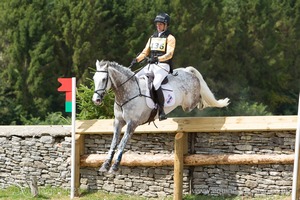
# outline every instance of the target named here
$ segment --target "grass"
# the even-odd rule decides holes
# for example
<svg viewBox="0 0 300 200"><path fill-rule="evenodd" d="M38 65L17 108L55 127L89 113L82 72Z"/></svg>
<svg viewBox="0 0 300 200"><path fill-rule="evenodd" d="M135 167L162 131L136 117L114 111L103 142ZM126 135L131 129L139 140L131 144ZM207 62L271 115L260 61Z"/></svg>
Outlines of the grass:
<svg viewBox="0 0 300 200"><path fill-rule="evenodd" d="M39 195L36 197L32 197L31 192L30 194L30 189L26 188L20 188L16 186L13 186L6 189L0 189L0 199L3 200L70 200L70 192L67 190L59 188L47 187L43 187L39 188ZM153 198L149 198L138 196L115 194L113 194L101 191L95 192L85 190L81 190L81 197L76 199L85 200L100 200L98 199L105 200L149 200ZM219 196L219 197L200 195L197 196L193 195L185 195L183 199L186 200L289 200L292 198L287 196L269 196L253 198L249 197L235 196ZM172 197L162 197L158 200L172 200Z"/></svg>

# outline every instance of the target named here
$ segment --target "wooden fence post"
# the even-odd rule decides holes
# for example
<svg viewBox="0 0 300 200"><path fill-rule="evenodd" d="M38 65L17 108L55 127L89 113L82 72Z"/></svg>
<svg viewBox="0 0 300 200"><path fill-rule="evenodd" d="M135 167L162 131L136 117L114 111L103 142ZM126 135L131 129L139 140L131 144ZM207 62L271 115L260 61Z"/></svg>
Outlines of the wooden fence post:
<svg viewBox="0 0 300 200"><path fill-rule="evenodd" d="M84 153L84 135L78 134L76 134L75 137L75 147L76 145L75 152L75 191L74 195L75 197L79 197L80 179L80 158Z"/></svg>
<svg viewBox="0 0 300 200"><path fill-rule="evenodd" d="M300 162L300 124L300 94L299 92L298 110L298 117L296 133L295 142L295 152L294 165L293 176L292 195L292 200L298 200L300 196L300 166L299 168Z"/></svg>
<svg viewBox="0 0 300 200"><path fill-rule="evenodd" d="M180 132L181 133L177 133L175 137L174 148L174 198L172 199L176 200L180 200L182 199L183 191L183 165L184 167L183 158L184 154L186 154L188 149L188 145L187 138L188 133L184 133Z"/></svg>

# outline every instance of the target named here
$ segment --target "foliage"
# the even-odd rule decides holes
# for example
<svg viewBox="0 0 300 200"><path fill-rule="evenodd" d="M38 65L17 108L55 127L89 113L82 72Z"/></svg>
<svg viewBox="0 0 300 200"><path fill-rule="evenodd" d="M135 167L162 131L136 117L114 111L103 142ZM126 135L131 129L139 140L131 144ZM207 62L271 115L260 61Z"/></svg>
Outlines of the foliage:
<svg viewBox="0 0 300 200"><path fill-rule="evenodd" d="M28 119L21 115L21 118L22 124L27 125L70 125L71 123L71 117L63 117L62 113L60 112L57 112L53 113L49 113L44 120L39 117L32 117L29 119Z"/></svg>
<svg viewBox="0 0 300 200"><path fill-rule="evenodd" d="M233 108L232 110L235 115L240 116L260 116L271 115L271 113L267 111L266 112L267 107L261 103L256 103L258 102L252 103L252 104L248 102L240 101L241 102L237 102L237 103Z"/></svg>
<svg viewBox="0 0 300 200"><path fill-rule="evenodd" d="M10 98L6 98L10 95L6 95L10 93L8 90L5 90L1 91L0 89L0 125L16 125L19 120L19 116L21 116L23 114L22 107L21 105L16 105ZM0 81L1 83L1 79L0 77Z"/></svg>
<svg viewBox="0 0 300 200"><path fill-rule="evenodd" d="M93 86L93 82L90 78L89 81L90 87L81 84L78 88L77 97L77 103L79 111L78 116L77 114L78 119L84 120L93 119L98 119L113 118L114 114L113 112L114 98L114 94L111 92L107 93L102 104L99 106L94 105L92 101L92 97L94 93L93 89L92 91Z"/></svg>
<svg viewBox="0 0 300 200"><path fill-rule="evenodd" d="M172 1L166 0L91 1L45 0L35 1L1 0L0 5L0 73L0 124L22 124L25 119L37 118L45 119L48 113L57 112L64 109L64 96L57 92L58 83L56 78L76 76L79 85L89 85L89 67L93 66L97 59L111 60L127 66L140 50L141 51L149 37L154 31L153 18L159 12L168 12L171 17L170 31L176 36L176 48L174 62L176 67L194 66L201 72L212 90L220 98L229 97L232 103L229 109L218 111L206 112L212 115L238 115L243 104L261 111L262 107L274 114L296 114L300 80L300 1L290 1L286 0L269 2L253 0L238 1L226 0L216 1L208 0L198 1L176 0ZM107 111L102 113L98 111L93 115L86 112L95 112L92 108L86 109L79 106L80 116L85 117L92 117L103 116ZM244 87L249 89L247 99L242 99ZM240 108L232 109L240 104ZM249 110L250 114L257 113Z"/></svg>
<svg viewBox="0 0 300 200"><path fill-rule="evenodd" d="M183 112L181 108L176 109L167 116L172 117L194 117L215 116L261 116L272 115L272 113L267 111L267 106L263 105L262 103L258 103L256 102L252 103L245 101L239 101L235 103L237 104L231 104L230 103L229 108L223 108L219 109L213 108L207 108L203 110L194 109L194 110L188 113L184 112Z"/></svg>
<svg viewBox="0 0 300 200"><path fill-rule="evenodd" d="M216 116L259 116L272 115L267 106L262 103L254 102L250 101L249 93L250 89L248 88L244 88L240 93L239 99L237 100L233 99L227 107L218 109L214 108L207 108L203 110L194 109L194 110L188 113L184 112L183 112L181 108L178 108L174 111L169 114L170 117L183 117Z"/></svg>
<svg viewBox="0 0 300 200"><path fill-rule="evenodd" d="M283 113L282 109L282 105L288 105L295 109L296 99L291 93L297 94L299 89L297 85L299 84L299 70L294 68L298 65L294 62L299 62L299 55L293 54L300 51L295 45L299 43L296 23L299 23L299 18L292 17L299 14L299 1L292 4L288 1L270 3L258 1L223 1L202 1L201 5L197 6L192 3L188 3L183 9L185 10L182 15L177 14L176 19L179 23L178 31L180 39L177 46L177 62L181 67L189 64L197 66L200 71L204 73L209 85L221 96L228 96L234 101L239 100L240 92L246 87L250 87L250 101L259 102L268 105L269 109L275 114ZM192 56L185 51L198 53ZM291 49L296 50L291 53Z"/></svg>

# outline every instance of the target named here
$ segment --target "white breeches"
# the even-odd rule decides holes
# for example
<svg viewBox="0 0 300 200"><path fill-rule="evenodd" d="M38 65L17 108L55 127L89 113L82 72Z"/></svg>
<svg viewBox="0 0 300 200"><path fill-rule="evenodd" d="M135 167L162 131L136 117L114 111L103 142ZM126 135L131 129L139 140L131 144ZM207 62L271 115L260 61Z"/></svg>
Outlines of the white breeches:
<svg viewBox="0 0 300 200"><path fill-rule="evenodd" d="M139 77L148 73L153 73L154 75L153 85L156 91L159 87L160 87L162 82L167 75L169 74L170 68L169 64L165 63L160 63L156 64L149 64L147 65L135 75L138 77Z"/></svg>

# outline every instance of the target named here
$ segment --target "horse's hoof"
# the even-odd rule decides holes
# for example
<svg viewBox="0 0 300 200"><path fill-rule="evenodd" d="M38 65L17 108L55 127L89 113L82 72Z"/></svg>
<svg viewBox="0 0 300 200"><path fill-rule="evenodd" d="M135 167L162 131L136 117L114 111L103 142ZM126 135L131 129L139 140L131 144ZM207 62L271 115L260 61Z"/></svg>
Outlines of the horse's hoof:
<svg viewBox="0 0 300 200"><path fill-rule="evenodd" d="M118 165L115 164L110 168L109 173L114 174L116 174L117 173L119 169Z"/></svg>
<svg viewBox="0 0 300 200"><path fill-rule="evenodd" d="M118 170L116 171L111 168L110 169L108 172L110 174L114 175L118 174Z"/></svg>
<svg viewBox="0 0 300 200"><path fill-rule="evenodd" d="M107 172L109 170L107 169L106 168L102 166L98 171L101 172Z"/></svg>
<svg viewBox="0 0 300 200"><path fill-rule="evenodd" d="M107 172L109 169L109 164L107 163L103 163L100 169L99 168L99 172Z"/></svg>

